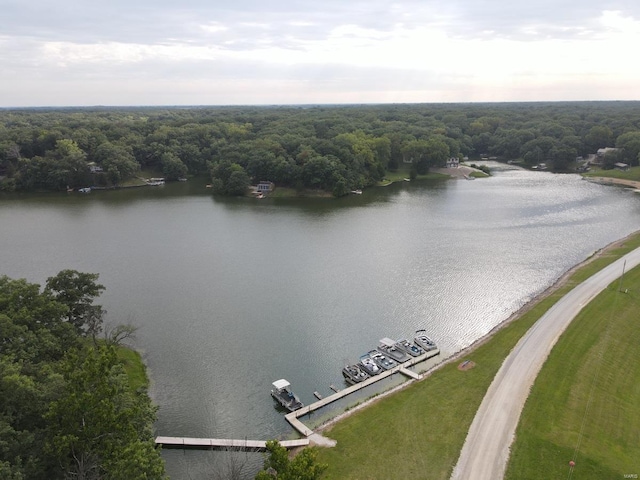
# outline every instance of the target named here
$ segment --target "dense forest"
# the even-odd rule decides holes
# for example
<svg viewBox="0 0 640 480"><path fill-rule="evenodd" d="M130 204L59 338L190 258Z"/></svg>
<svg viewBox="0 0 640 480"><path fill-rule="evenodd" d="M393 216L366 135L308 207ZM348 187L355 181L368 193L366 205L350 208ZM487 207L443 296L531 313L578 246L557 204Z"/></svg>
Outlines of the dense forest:
<svg viewBox="0 0 640 480"><path fill-rule="evenodd" d="M576 158L606 147L618 147L608 153L604 167L611 167L616 161L638 166L640 149L640 102L563 102L555 103L356 105L340 106L206 107L173 107L85 108L0 110L0 191L56 190L92 186L108 187L121 185L144 172L158 173L168 180L194 175L210 175L214 192L229 195L244 194L249 184L265 181L298 189L320 189L340 196L354 189L373 185L382 180L387 172L410 169L419 174L443 165L448 157L478 158L485 155L504 160L518 160L529 167L544 163L551 170L558 172L574 171Z"/></svg>
<svg viewBox="0 0 640 480"><path fill-rule="evenodd" d="M156 411L147 394L145 385L134 385L131 375L126 374L115 347L133 331L125 325L103 331L104 310L93 302L105 288L97 282L98 275L66 270L48 279L43 289L38 285L0 275L0 477L4 480L42 479L49 480L73 478L86 479L165 479L163 462L153 440L152 429Z"/></svg>

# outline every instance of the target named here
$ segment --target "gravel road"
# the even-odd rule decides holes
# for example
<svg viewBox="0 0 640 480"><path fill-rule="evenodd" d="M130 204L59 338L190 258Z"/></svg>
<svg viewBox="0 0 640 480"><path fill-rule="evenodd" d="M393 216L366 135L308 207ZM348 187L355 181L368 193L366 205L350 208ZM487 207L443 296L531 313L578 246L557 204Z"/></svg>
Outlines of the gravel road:
<svg viewBox="0 0 640 480"><path fill-rule="evenodd" d="M535 379L552 348L563 331L586 304L622 274L624 262L628 271L640 263L640 247L613 263L577 286L559 301L533 325L505 360L489 388L473 421L451 478L455 480L499 480L503 478L511 446L522 409Z"/></svg>

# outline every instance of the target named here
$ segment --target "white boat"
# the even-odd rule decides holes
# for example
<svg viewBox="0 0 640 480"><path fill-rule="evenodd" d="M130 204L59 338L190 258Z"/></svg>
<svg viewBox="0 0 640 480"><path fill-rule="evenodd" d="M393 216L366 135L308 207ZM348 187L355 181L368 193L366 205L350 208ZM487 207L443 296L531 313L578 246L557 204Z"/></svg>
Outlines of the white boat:
<svg viewBox="0 0 640 480"><path fill-rule="evenodd" d="M431 338L426 335L426 329L417 330L414 338L414 342L423 349L428 352L432 350L437 349L437 345L435 343Z"/></svg>
<svg viewBox="0 0 640 480"><path fill-rule="evenodd" d="M273 387L271 391L271 396L279 402L283 407L292 412L303 407L303 403L299 399L290 389L290 383L283 378L272 383Z"/></svg>
<svg viewBox="0 0 640 480"><path fill-rule="evenodd" d="M359 383L371 377L359 364L355 364L353 365L347 365L343 368L342 372L344 377L349 383L354 384Z"/></svg>
<svg viewBox="0 0 640 480"><path fill-rule="evenodd" d="M398 362L376 350L371 350L369 354L375 363L376 362L383 370L389 370L394 367L398 365Z"/></svg>
<svg viewBox="0 0 640 480"><path fill-rule="evenodd" d="M83 188L79 188L78 191L80 193L89 193L91 192L91 188L90 187L87 187Z"/></svg>
<svg viewBox="0 0 640 480"><path fill-rule="evenodd" d="M151 178L146 181L147 185L152 186L160 186L165 184L165 179L163 178Z"/></svg>
<svg viewBox="0 0 640 480"><path fill-rule="evenodd" d="M371 356L371 352L361 356L360 359L359 364L368 375L372 376L380 374L382 371L381 367L375 362ZM373 352L380 353L375 351Z"/></svg>
<svg viewBox="0 0 640 480"><path fill-rule="evenodd" d="M410 358L408 354L402 349L398 348L395 341L387 337L380 340L380 344L377 349L377 350L383 354L399 363L407 362Z"/></svg>
<svg viewBox="0 0 640 480"><path fill-rule="evenodd" d="M360 189L355 189L357 190L352 190L351 193L354 194L358 194L358 195L362 194L362 190Z"/></svg>
<svg viewBox="0 0 640 480"><path fill-rule="evenodd" d="M414 343L412 343L405 339L403 339L398 341L396 345L410 355L414 357L420 356L426 352Z"/></svg>

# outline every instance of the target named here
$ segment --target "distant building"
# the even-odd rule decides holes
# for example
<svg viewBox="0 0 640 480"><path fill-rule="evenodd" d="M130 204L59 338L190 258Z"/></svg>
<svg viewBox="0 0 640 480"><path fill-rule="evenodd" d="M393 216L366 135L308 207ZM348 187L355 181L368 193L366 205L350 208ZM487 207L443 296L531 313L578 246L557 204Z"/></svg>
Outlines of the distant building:
<svg viewBox="0 0 640 480"><path fill-rule="evenodd" d="M262 182L259 182L256 188L256 192L259 193L265 194L273 191L273 190L275 186L273 182L264 181L260 181Z"/></svg>
<svg viewBox="0 0 640 480"><path fill-rule="evenodd" d="M458 158L454 157L450 157L446 162L446 168L458 168L460 163Z"/></svg>
<svg viewBox="0 0 640 480"><path fill-rule="evenodd" d="M620 162L614 164L614 168L618 170L625 171L629 170L629 168L630 168L628 164Z"/></svg>
<svg viewBox="0 0 640 480"><path fill-rule="evenodd" d="M93 173L99 173L103 172L103 168L95 163L96 162L91 162L87 164L90 172Z"/></svg>
<svg viewBox="0 0 640 480"><path fill-rule="evenodd" d="M601 148L597 150L596 154L596 158L598 163L602 163L604 160L606 155L612 152L615 152L619 150L616 148L611 147L607 147L605 148Z"/></svg>

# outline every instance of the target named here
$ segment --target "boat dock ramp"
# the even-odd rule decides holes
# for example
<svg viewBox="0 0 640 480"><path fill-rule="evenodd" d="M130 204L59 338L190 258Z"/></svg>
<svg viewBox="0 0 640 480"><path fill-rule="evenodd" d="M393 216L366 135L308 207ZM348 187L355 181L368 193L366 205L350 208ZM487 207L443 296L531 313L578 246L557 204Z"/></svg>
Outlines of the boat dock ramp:
<svg viewBox="0 0 640 480"><path fill-rule="evenodd" d="M422 376L406 368L421 362L440 354L439 349L434 349L418 357L414 357L404 363L400 364L389 370L384 371L378 375L373 376L359 383L357 383L341 390L336 389L336 393L332 394L309 405L285 415L287 420L298 432L307 437L313 434L313 430L309 429L299 418L323 407L367 386L392 375L397 372L409 377L411 381L420 380Z"/></svg>

